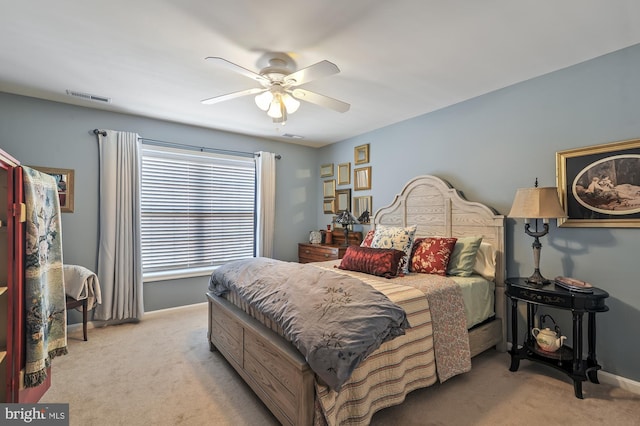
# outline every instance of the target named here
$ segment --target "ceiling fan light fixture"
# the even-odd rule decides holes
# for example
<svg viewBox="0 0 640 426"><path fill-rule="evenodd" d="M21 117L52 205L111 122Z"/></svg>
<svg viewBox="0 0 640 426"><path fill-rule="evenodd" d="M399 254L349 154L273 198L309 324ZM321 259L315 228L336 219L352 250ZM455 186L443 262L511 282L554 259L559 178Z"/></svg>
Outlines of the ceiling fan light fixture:
<svg viewBox="0 0 640 426"><path fill-rule="evenodd" d="M273 94L268 90L260 94L255 97L255 102L258 107L262 110L264 111L268 111L270 107L271 103L273 99Z"/></svg>
<svg viewBox="0 0 640 426"><path fill-rule="evenodd" d="M288 114L292 114L296 112L300 106L300 102L287 93L285 93L282 97L286 110Z"/></svg>
<svg viewBox="0 0 640 426"><path fill-rule="evenodd" d="M286 111L280 95L276 94L271 102L270 106L267 112L268 116L275 119L283 117L283 110Z"/></svg>

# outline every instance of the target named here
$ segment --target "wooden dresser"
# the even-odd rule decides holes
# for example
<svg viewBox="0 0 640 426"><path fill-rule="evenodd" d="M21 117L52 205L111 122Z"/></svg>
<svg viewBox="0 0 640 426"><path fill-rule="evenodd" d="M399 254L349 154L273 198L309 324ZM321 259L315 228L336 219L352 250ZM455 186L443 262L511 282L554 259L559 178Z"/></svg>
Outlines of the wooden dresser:
<svg viewBox="0 0 640 426"><path fill-rule="evenodd" d="M299 263L319 262L324 261L340 259L344 256L347 246L344 245L344 234L340 231L333 231L333 238L334 244L329 245L323 244L299 243L298 246L298 251ZM349 245L359 245L362 240L362 232L349 232Z"/></svg>

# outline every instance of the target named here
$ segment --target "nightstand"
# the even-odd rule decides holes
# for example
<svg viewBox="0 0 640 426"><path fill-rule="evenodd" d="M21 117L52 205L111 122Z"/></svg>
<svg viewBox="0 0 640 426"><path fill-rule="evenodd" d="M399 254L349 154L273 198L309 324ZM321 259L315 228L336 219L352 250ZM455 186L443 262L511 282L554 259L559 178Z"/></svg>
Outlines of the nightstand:
<svg viewBox="0 0 640 426"><path fill-rule="evenodd" d="M299 263L317 262L340 259L344 256L347 246L330 245L322 244L299 243L298 251Z"/></svg>
<svg viewBox="0 0 640 426"><path fill-rule="evenodd" d="M512 347L510 351L511 359L510 371L518 371L520 359L526 359L544 364L560 370L570 376L574 383L574 392L576 397L582 399L582 382L588 380L594 383L599 383L596 372L601 368L596 359L596 313L609 311L604 301L609 295L606 291L593 287L591 293L569 291L552 283L540 287L527 283L525 278L507 278L505 282L506 288L506 294L511 301L511 308ZM539 348L531 332L534 325L535 305L546 306L571 311L573 316L573 348L564 345L556 352L545 352ZM527 332L522 347L518 347L518 317L517 306L519 300L527 304ZM588 313L588 355L586 360L582 359L583 330L583 313Z"/></svg>

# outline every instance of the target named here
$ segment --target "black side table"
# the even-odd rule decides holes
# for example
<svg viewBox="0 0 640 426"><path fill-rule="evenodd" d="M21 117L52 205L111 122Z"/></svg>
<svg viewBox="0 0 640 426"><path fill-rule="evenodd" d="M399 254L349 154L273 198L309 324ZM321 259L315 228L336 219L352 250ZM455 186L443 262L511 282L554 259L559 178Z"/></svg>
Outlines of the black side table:
<svg viewBox="0 0 640 426"><path fill-rule="evenodd" d="M512 349L510 350L511 360L510 371L518 371L520 359L527 359L548 365L564 372L573 379L575 397L582 399L582 382L588 380L594 383L599 383L596 372L601 368L596 359L596 313L609 311L604 301L609 295L606 291L593 287L593 293L572 292L552 283L540 287L527 283L525 278L506 278L506 296L511 300ZM534 311L535 305L542 305L571 311L573 316L573 348L564 345L556 352L547 352L540 349L531 332L534 322ZM527 332L522 347L518 348L517 301L524 301L527 305ZM582 318L584 313L588 313L588 355L586 360L582 360L583 328Z"/></svg>

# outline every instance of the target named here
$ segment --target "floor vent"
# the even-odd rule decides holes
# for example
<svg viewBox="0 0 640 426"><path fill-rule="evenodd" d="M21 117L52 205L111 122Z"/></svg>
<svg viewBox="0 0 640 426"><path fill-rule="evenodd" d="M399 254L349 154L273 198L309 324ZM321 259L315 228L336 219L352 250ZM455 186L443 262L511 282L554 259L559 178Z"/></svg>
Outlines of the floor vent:
<svg viewBox="0 0 640 426"><path fill-rule="evenodd" d="M65 90L68 95L91 101L106 103L111 103L111 98L103 96L94 95L82 92L75 91L71 90Z"/></svg>

